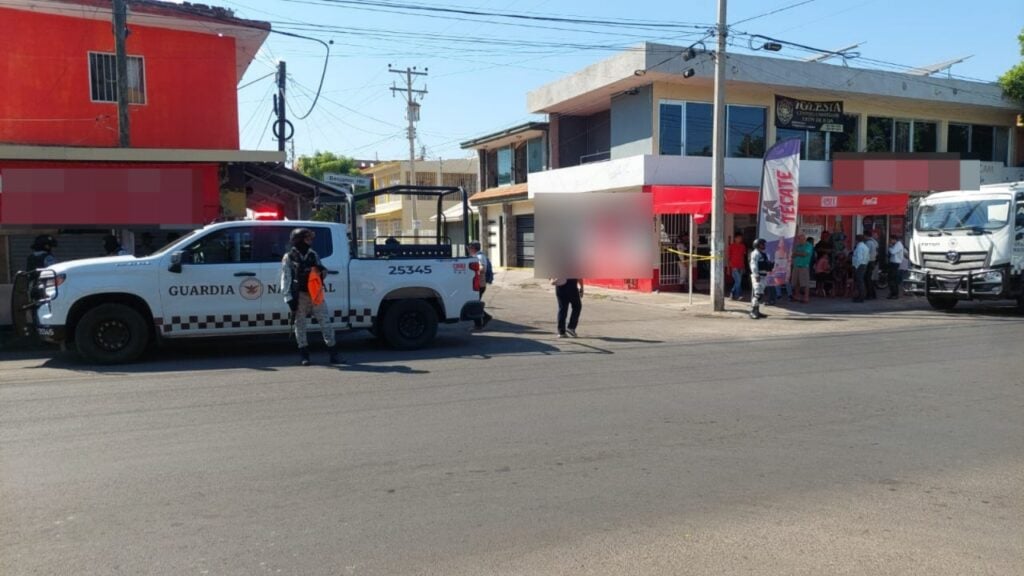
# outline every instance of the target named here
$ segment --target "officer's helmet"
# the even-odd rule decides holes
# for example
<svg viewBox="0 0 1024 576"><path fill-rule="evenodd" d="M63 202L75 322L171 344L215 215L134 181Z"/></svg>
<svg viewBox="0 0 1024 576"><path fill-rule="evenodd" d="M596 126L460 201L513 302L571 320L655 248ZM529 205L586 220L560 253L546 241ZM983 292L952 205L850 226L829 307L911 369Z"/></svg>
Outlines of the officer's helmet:
<svg viewBox="0 0 1024 576"><path fill-rule="evenodd" d="M290 241L292 245L298 244L300 240L308 236L311 237L313 236L313 232L307 228L297 228L291 231L290 237Z"/></svg>

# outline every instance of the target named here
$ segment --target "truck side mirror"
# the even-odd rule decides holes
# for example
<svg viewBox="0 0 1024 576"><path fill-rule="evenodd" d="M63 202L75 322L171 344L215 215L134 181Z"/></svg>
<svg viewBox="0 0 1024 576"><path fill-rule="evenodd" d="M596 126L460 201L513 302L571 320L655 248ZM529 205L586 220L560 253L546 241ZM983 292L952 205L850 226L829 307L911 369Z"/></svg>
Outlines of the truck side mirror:
<svg viewBox="0 0 1024 576"><path fill-rule="evenodd" d="M182 264L184 251L177 251L171 254L170 266L169 264L168 270L173 273L182 273Z"/></svg>

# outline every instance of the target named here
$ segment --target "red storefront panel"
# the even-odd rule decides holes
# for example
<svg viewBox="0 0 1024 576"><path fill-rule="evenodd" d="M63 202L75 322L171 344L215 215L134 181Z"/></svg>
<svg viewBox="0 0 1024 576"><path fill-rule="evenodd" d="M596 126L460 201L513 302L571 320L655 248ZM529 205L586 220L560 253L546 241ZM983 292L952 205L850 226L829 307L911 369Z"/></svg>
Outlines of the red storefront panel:
<svg viewBox="0 0 1024 576"><path fill-rule="evenodd" d="M955 190L960 188L960 159L958 154L858 154L838 153L832 163L833 174L832 189L854 191L899 192Z"/></svg>
<svg viewBox="0 0 1024 576"><path fill-rule="evenodd" d="M655 185L644 187L644 191L653 194L653 208L655 214L710 214L712 206L710 186L685 186ZM727 213L742 214L752 214L757 213L758 191L754 189L742 188L725 188L725 205Z"/></svg>
<svg viewBox="0 0 1024 576"><path fill-rule="evenodd" d="M208 223L217 217L220 211L218 164L132 164L0 163L0 225L68 226L85 225L191 225Z"/></svg>
<svg viewBox="0 0 1024 576"><path fill-rule="evenodd" d="M809 191L801 190L798 203L798 214L803 215L901 215L905 213L909 195L901 193L883 193L879 194L824 191Z"/></svg>

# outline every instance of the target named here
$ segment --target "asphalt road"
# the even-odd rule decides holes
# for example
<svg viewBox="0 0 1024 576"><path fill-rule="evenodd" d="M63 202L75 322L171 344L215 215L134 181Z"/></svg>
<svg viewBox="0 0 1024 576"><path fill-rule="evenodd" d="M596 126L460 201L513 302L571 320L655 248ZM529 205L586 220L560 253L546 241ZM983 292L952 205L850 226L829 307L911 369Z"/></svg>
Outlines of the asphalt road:
<svg viewBox="0 0 1024 576"><path fill-rule="evenodd" d="M1021 318L998 308L970 308L947 315L911 308L776 316L757 323L731 315L682 314L652 305L588 296L579 340L558 340L552 336L551 295L538 289L495 294L493 329L472 336L461 326L443 328L437 347L414 353L391 353L359 334L342 339L351 367L296 367L294 354L277 342L179 346L131 366L99 370L64 356L9 355L0 365L0 574L145 574L474 575L823 574L1024 575L1024 329Z"/></svg>

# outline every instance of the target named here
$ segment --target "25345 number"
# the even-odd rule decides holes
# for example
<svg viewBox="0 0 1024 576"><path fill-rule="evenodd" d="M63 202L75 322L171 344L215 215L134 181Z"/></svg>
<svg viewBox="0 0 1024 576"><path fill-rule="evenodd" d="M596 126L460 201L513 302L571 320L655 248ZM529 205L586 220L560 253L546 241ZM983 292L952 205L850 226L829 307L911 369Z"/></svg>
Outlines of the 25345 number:
<svg viewBox="0 0 1024 576"><path fill-rule="evenodd" d="M422 274L432 274L432 267L429 265L416 266L408 265L406 266L389 266L389 275L399 275Z"/></svg>

